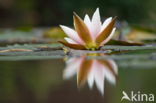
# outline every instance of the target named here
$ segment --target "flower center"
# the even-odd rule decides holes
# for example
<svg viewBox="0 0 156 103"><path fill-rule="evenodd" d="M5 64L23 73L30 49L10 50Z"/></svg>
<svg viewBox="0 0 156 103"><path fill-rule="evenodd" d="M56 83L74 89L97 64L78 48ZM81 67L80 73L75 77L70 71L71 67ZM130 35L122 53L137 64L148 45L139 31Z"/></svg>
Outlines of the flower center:
<svg viewBox="0 0 156 103"><path fill-rule="evenodd" d="M99 49L99 47L95 42L91 42L91 43L86 44L86 48L89 50L93 50L92 51Z"/></svg>

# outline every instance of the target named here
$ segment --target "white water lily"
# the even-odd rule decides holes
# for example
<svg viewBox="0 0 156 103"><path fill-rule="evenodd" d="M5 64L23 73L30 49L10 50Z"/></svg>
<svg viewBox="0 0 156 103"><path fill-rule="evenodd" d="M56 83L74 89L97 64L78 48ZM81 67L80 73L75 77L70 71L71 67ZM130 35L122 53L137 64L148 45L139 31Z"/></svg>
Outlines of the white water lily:
<svg viewBox="0 0 156 103"><path fill-rule="evenodd" d="M95 60L97 59L88 60L84 57L80 57L82 58L73 58L69 59L66 63L67 64L65 69L63 73L63 77L64 79L68 79L75 75L77 75L77 85L79 86L83 86L86 82L87 81L90 88L91 88L92 90L94 82L96 84L97 88L101 93L103 96L104 92L104 83L105 79L106 79L113 84L117 83L116 82L116 78L118 70L118 68L116 64L113 60Z"/></svg>
<svg viewBox="0 0 156 103"><path fill-rule="evenodd" d="M90 18L87 14L85 15L84 20L84 22L75 12L74 15L74 24L75 30L70 28L66 26L60 25L60 26L65 33L66 33L68 37L65 38L66 42L60 41L64 45L74 49L89 49L94 50L99 49L99 47L107 43L112 37L116 29L114 26L115 25L116 17L112 18L112 17L107 18L103 23L101 23L100 12L99 14L99 9L98 7L93 15L92 20Z"/></svg>

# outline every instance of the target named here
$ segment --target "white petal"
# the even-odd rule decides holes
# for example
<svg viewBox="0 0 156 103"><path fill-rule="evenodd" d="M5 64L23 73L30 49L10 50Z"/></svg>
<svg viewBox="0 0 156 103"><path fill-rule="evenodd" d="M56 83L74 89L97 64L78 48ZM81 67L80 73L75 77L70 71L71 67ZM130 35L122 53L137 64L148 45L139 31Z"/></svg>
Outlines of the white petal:
<svg viewBox="0 0 156 103"><path fill-rule="evenodd" d="M86 14L84 18L84 22L87 26L90 32L91 34L93 29L92 28L92 23L88 15ZM92 36L92 34L90 35ZM92 37L92 38L93 38L94 37Z"/></svg>
<svg viewBox="0 0 156 103"><path fill-rule="evenodd" d="M108 26L108 24L111 22L112 18L112 17L110 17L106 19L102 25L100 33L101 32Z"/></svg>
<svg viewBox="0 0 156 103"><path fill-rule="evenodd" d="M93 28L91 29L93 29L91 33L92 34L94 38L98 35L101 29L101 23L100 16L99 9L98 7L93 15L92 20L92 24Z"/></svg>
<svg viewBox="0 0 156 103"><path fill-rule="evenodd" d="M101 44L102 45L107 43L113 36L115 32L116 28L113 28L113 29L111 33Z"/></svg>
<svg viewBox="0 0 156 103"><path fill-rule="evenodd" d="M75 66L67 66L65 70L63 72L63 79L68 79L72 77L77 73L77 69L79 69Z"/></svg>
<svg viewBox="0 0 156 103"><path fill-rule="evenodd" d="M94 81L94 76L93 72L90 72L88 78L88 84L90 89L94 88L93 87Z"/></svg>
<svg viewBox="0 0 156 103"><path fill-rule="evenodd" d="M103 65L97 62L97 65L95 69L94 68L95 72L94 70L95 78L95 82L98 89L101 93L103 96L104 92L104 76L103 69Z"/></svg>
<svg viewBox="0 0 156 103"><path fill-rule="evenodd" d="M67 64L67 65L63 73L63 77L64 79L68 79L75 75L79 69L80 65L82 61L82 60L80 57L79 59L75 58L72 58L68 60L66 64Z"/></svg>
<svg viewBox="0 0 156 103"><path fill-rule="evenodd" d="M84 18L84 23L88 26L92 25L91 24L91 21L88 15L86 14Z"/></svg>
<svg viewBox="0 0 156 103"><path fill-rule="evenodd" d="M69 38L65 37L64 39L69 43L74 44L79 44L73 40Z"/></svg>
<svg viewBox="0 0 156 103"><path fill-rule="evenodd" d="M89 74L88 77L88 84L90 89L94 88L93 87L94 81L94 69L96 69L96 61L94 60Z"/></svg>
<svg viewBox="0 0 156 103"><path fill-rule="evenodd" d="M101 93L103 96L104 92L104 77L101 77L99 74L98 76L99 73L95 75L95 82L98 89ZM102 72L101 71L101 73L102 73Z"/></svg>
<svg viewBox="0 0 156 103"><path fill-rule="evenodd" d="M106 78L110 83L115 84L116 82L115 75L113 75L111 71L110 72L109 68L106 67L105 66L103 70L105 71L103 71Z"/></svg>
<svg viewBox="0 0 156 103"><path fill-rule="evenodd" d="M116 74L118 74L118 67L116 63L114 63L116 62L112 60L108 60Z"/></svg>
<svg viewBox="0 0 156 103"><path fill-rule="evenodd" d="M84 43L78 35L76 31L68 27L61 25L60 26L65 33L72 39L78 43L80 44L84 44Z"/></svg>

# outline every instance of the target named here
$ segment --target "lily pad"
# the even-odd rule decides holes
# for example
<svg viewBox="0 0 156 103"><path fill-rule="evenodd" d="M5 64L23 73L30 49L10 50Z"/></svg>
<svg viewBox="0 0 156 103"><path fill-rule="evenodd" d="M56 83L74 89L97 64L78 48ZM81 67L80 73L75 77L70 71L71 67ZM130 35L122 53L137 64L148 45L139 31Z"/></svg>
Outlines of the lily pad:
<svg viewBox="0 0 156 103"><path fill-rule="evenodd" d="M109 54L109 57L109 58L120 59L127 58L125 59L132 58L147 58L154 57L156 56L152 54L154 54L156 50L156 46L113 46L111 45L102 47L101 50L97 51L79 50L74 50L72 49L66 53L65 52L62 48L62 45L57 43L55 44L31 44L19 45L15 45L4 47L0 47L0 60L26 60L43 59L48 59L63 58L66 56L80 56L85 55L91 53L99 53L103 54L105 55L102 56L93 56L93 58L103 58L108 57L105 54Z"/></svg>

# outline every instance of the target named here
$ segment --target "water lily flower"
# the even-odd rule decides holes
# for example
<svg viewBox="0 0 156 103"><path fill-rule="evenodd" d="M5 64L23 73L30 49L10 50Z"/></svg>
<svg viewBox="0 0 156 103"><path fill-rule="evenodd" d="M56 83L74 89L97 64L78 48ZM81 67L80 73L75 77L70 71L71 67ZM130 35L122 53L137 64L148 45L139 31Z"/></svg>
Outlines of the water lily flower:
<svg viewBox="0 0 156 103"><path fill-rule="evenodd" d="M66 42L61 41L59 42L66 46L75 49L85 49L83 50L87 49L94 50L98 49L109 41L112 37L116 29L114 26L115 25L116 17L112 18L112 17L107 18L102 24L101 21L100 16L99 9L98 7L93 15L92 20L91 20L87 14L85 15L84 20L84 22L75 12L73 17L74 19L74 24L75 30L72 29L66 26L60 25L60 26L65 33L66 33L68 37L65 38Z"/></svg>
<svg viewBox="0 0 156 103"><path fill-rule="evenodd" d="M103 60L91 59L87 59L85 58L87 57L83 56L79 58L71 58L65 63L67 64L65 69L63 73L63 77L64 79L68 79L77 74L77 83L78 87L79 87L83 86L86 82L87 80L90 89L92 89L95 82L97 88L102 95L104 94L104 83L105 79L109 81L110 83L115 84L116 80L116 78L118 70L117 64L112 60L110 59Z"/></svg>

